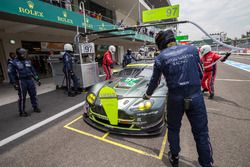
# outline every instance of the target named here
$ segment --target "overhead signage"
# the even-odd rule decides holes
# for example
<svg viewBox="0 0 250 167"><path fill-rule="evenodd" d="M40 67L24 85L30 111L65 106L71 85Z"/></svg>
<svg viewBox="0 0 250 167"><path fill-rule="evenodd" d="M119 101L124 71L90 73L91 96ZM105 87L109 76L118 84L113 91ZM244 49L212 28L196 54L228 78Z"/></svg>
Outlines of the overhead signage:
<svg viewBox="0 0 250 167"><path fill-rule="evenodd" d="M179 17L179 5L174 5L172 6L171 6L159 8L143 11L143 16L142 14L143 21L142 19L143 23L158 21L169 19L171 19Z"/></svg>
<svg viewBox="0 0 250 167"><path fill-rule="evenodd" d="M81 45L81 49L82 53L88 54L95 53L95 49L94 45L95 47L94 43L84 43Z"/></svg>
<svg viewBox="0 0 250 167"><path fill-rule="evenodd" d="M84 28L85 26L84 20L84 16L81 14L61 8L39 0L17 0L19 1L11 0L1 0L0 3L0 10L1 14L3 12L11 14L19 15L20 16L29 17L37 19L56 23L73 26L76 26ZM89 16L86 16L86 27L91 30L97 31L113 29L117 28L117 26L113 24L100 20L98 20ZM135 39L147 41L154 42L154 38L141 34L137 34L134 36L129 36L129 38L135 38ZM135 34L135 32L133 31L126 31L122 32L115 32L111 34L117 35L128 34L128 33Z"/></svg>
<svg viewBox="0 0 250 167"><path fill-rule="evenodd" d="M23 6L18 7L18 8L19 13L30 15L38 17L44 17L44 15L42 11L39 11L34 9L35 5L33 1L29 0L28 2L27 0L27 6L21 7Z"/></svg>
<svg viewBox="0 0 250 167"><path fill-rule="evenodd" d="M57 16L57 19L59 22L66 23L74 25L74 24L73 20L68 18L68 15L66 10L62 12L63 17L59 16Z"/></svg>
<svg viewBox="0 0 250 167"><path fill-rule="evenodd" d="M181 36L176 36L176 40L179 41L184 40L188 40L188 35L183 35Z"/></svg>

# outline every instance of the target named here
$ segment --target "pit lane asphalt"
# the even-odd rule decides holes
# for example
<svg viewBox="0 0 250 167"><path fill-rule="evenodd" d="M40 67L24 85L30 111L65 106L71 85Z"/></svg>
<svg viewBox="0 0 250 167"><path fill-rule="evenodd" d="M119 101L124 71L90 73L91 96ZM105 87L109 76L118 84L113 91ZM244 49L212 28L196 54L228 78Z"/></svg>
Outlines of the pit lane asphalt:
<svg viewBox="0 0 250 167"><path fill-rule="evenodd" d="M8 167L11 166L26 166L30 167L37 166L66 166L87 166L91 167L100 166L119 166L125 167L129 166L133 167L170 166L166 156L169 149L167 145L165 149L162 160L140 154L76 132L63 127L81 115L81 108L80 108L67 115L5 146L0 149L0 166ZM213 148L215 165L221 167L245 167L250 166L250 99L250 73L221 63L218 66L217 79L215 85L215 96L214 100L208 100L205 94L209 122L210 138ZM29 126L35 122L31 121L37 117L42 121L48 113L53 114L70 107L82 101L83 95L72 98L65 97L60 91L56 91L46 96L47 94L39 96L41 108L43 109L43 113L39 114L33 113L28 121L21 117L21 122L25 122L25 127ZM146 138L131 137L108 135L106 139L155 155L160 154L161 146L165 134L160 135L162 136ZM181 159L180 166L185 167L198 166L196 150L189 123L185 115L183 119L181 133L181 146L182 150L180 155ZM105 133L96 130L89 126L80 119L69 126L80 130L98 136L102 137ZM2 130L9 129L15 120L20 121L17 116L5 116L5 121L4 125L0 123L1 135L3 139ZM5 106L7 111L12 110L16 115L15 106L11 109L12 106ZM56 94L56 99L61 102L52 102L52 94ZM12 130L13 134L22 128ZM2 123L2 116L10 113L6 113L0 117ZM0 115L3 110L0 106ZM24 123L18 123L19 127ZM54 103L49 106L49 102ZM8 119L13 120L8 123ZM235 61L239 60L231 58Z"/></svg>

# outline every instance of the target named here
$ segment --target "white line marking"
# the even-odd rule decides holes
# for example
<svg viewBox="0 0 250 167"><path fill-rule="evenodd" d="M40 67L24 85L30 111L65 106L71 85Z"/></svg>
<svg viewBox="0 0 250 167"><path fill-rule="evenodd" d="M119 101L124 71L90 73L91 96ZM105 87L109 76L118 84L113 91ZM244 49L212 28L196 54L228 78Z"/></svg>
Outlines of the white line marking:
<svg viewBox="0 0 250 167"><path fill-rule="evenodd" d="M245 71L250 72L250 65L242 63L236 62L237 61L228 60L224 62L226 64L237 68Z"/></svg>
<svg viewBox="0 0 250 167"><path fill-rule="evenodd" d="M241 59L245 59L250 60L250 58L248 57L233 57L231 58Z"/></svg>
<svg viewBox="0 0 250 167"><path fill-rule="evenodd" d="M206 108L207 110L220 111L221 111L221 110L213 108Z"/></svg>
<svg viewBox="0 0 250 167"><path fill-rule="evenodd" d="M246 80L232 79L217 79L215 80L222 81L227 81L240 82L250 82L250 80Z"/></svg>
<svg viewBox="0 0 250 167"><path fill-rule="evenodd" d="M47 124L64 115L69 113L74 110L82 106L84 106L85 102L86 101L82 102L63 111L57 114L42 121L27 128L19 132L4 139L0 141L0 147L1 147L9 143L10 142L15 140L35 130L41 127L42 126Z"/></svg>

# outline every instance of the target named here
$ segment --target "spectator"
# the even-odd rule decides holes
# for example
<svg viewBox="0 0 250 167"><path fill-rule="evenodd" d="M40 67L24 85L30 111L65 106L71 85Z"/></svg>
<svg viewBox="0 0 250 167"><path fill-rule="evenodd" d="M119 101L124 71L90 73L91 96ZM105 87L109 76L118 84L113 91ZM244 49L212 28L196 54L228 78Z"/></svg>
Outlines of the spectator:
<svg viewBox="0 0 250 167"><path fill-rule="evenodd" d="M102 20L102 14L100 12L97 16L98 21L99 20Z"/></svg>
<svg viewBox="0 0 250 167"><path fill-rule="evenodd" d="M60 0L52 0L52 4L56 6L60 7Z"/></svg>
<svg viewBox="0 0 250 167"><path fill-rule="evenodd" d="M51 3L52 5L52 0L41 0L47 3Z"/></svg>
<svg viewBox="0 0 250 167"><path fill-rule="evenodd" d="M96 18L97 18L97 16L96 11L95 11L91 13L91 17Z"/></svg>
<svg viewBox="0 0 250 167"><path fill-rule="evenodd" d="M65 2L65 8L70 11L72 11L72 0L64 0Z"/></svg>
<svg viewBox="0 0 250 167"><path fill-rule="evenodd" d="M124 22L123 18L121 21L117 23L117 26L122 27L124 27L123 20Z"/></svg>

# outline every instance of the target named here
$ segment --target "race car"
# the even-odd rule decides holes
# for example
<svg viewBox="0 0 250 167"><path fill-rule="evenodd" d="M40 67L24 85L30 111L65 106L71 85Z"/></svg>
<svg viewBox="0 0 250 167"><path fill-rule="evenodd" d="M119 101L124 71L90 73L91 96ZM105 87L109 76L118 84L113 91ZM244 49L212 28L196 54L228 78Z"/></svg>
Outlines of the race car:
<svg viewBox="0 0 250 167"><path fill-rule="evenodd" d="M86 123L100 130L116 134L133 135L156 135L161 134L165 126L165 113L166 101L167 87L164 79L162 79L150 100L143 100L142 97L146 90L153 71L153 62L134 63L127 65L127 67L116 73L114 73L111 80L101 82L91 87L86 96L86 103L84 110L83 118Z"/></svg>

